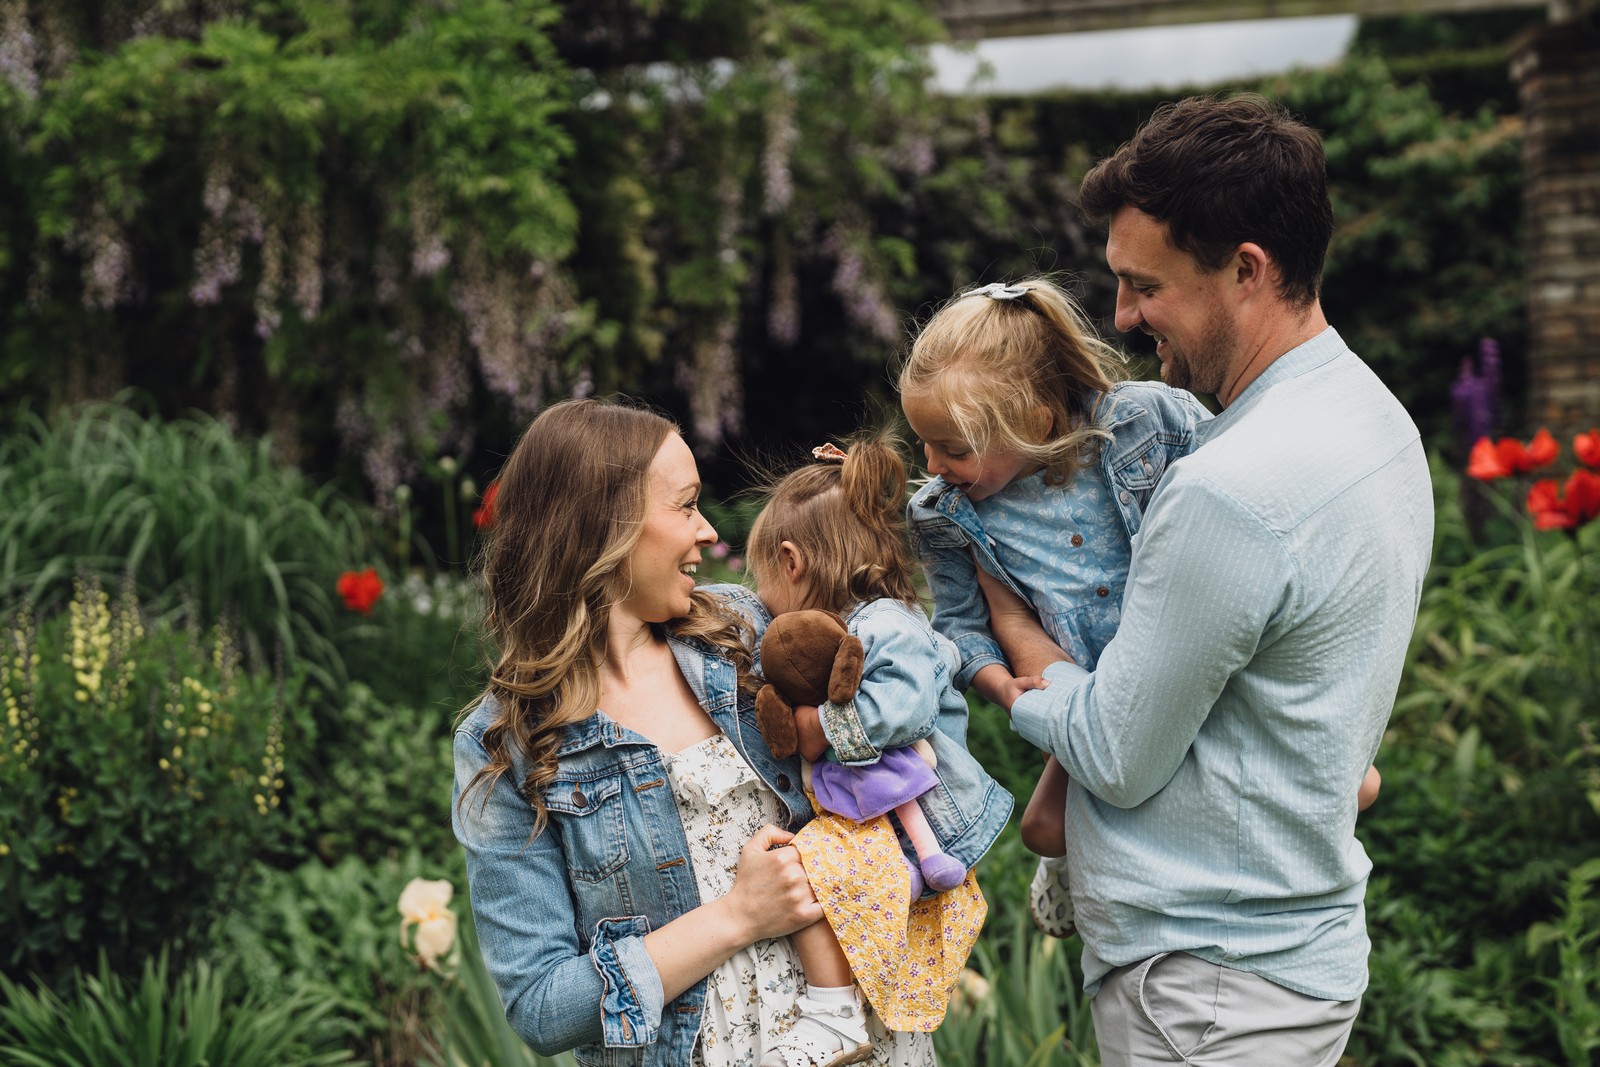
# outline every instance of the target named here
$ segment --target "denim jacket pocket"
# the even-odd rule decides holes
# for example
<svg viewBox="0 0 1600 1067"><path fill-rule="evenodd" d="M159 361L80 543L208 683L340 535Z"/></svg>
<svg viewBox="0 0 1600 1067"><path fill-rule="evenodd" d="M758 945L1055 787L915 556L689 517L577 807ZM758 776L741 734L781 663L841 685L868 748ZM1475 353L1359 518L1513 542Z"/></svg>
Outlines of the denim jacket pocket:
<svg viewBox="0 0 1600 1067"><path fill-rule="evenodd" d="M552 818L559 822L569 872L577 881L598 882L613 874L627 863L629 857L623 808L621 775L607 777L587 778L564 777L553 780L544 790L545 802Z"/></svg>
<svg viewBox="0 0 1600 1067"><path fill-rule="evenodd" d="M971 543L971 536L954 521L915 521L911 525L912 537L918 546L930 549L941 548L960 548Z"/></svg>
<svg viewBox="0 0 1600 1067"><path fill-rule="evenodd" d="M1166 464L1166 451L1152 434L1142 447L1131 449L1124 455L1119 454L1111 474L1114 487L1142 494L1148 493L1162 477Z"/></svg>

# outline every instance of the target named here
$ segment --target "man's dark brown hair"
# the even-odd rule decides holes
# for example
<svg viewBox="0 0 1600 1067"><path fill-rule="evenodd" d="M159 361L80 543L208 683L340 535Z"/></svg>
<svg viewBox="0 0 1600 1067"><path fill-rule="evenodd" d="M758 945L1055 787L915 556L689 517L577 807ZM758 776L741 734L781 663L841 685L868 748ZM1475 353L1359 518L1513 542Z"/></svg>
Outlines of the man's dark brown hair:
<svg viewBox="0 0 1600 1067"><path fill-rule="evenodd" d="M1280 272L1279 289L1285 299L1302 308L1318 296L1324 259L1334 224L1326 183L1326 163L1320 135L1280 107L1253 93L1226 98L1194 97L1162 105L1128 142L1089 171L1080 186L1080 208L1092 218L1106 220L1123 206L1131 206L1166 224L1173 244L1210 272L1224 267L1239 244L1253 241L1268 252Z"/></svg>

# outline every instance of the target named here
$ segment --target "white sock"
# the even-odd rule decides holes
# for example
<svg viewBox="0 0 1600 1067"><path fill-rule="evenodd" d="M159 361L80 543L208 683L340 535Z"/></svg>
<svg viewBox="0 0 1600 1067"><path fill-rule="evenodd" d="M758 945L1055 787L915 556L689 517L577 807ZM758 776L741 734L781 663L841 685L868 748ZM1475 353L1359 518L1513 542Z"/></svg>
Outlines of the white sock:
<svg viewBox="0 0 1600 1067"><path fill-rule="evenodd" d="M806 989L809 997L827 1007L844 1006L854 1007L856 1003L855 986L852 984L839 987L821 987L808 983Z"/></svg>

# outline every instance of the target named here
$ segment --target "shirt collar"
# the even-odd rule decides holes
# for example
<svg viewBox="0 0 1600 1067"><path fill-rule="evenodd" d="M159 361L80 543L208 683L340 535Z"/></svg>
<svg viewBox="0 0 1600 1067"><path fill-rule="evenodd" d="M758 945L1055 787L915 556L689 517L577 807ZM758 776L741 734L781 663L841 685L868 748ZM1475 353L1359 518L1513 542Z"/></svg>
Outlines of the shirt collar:
<svg viewBox="0 0 1600 1067"><path fill-rule="evenodd" d="M1320 333L1275 359L1226 407L1212 419L1196 427L1196 447L1223 432L1252 408L1274 385L1300 376L1347 352L1348 348L1334 328L1330 325Z"/></svg>

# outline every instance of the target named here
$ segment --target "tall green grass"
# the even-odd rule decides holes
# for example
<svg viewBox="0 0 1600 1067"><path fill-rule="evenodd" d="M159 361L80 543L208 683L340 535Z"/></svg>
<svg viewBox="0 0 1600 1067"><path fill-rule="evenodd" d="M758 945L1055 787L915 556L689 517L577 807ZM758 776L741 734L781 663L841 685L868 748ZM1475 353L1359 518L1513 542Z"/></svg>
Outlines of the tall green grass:
<svg viewBox="0 0 1600 1067"><path fill-rule="evenodd" d="M338 639L347 624L333 587L341 571L370 563L369 523L364 511L329 487L314 487L301 473L274 463L269 440L242 441L223 424L204 416L168 422L145 417L121 404L98 402L49 419L24 408L8 415L8 432L0 438L0 604L25 599L42 615L67 598L74 573L86 568L111 588L131 574L142 604L156 615L233 620L248 655L256 664L269 664L277 653L294 660L331 690L347 679Z"/></svg>
<svg viewBox="0 0 1600 1067"><path fill-rule="evenodd" d="M146 962L136 982L118 976L103 959L96 973L79 976L70 994L61 997L46 988L30 988L0 977L0 1063L28 1067L313 1067L350 1062L346 1051L327 1047L326 1018L332 1005L318 1000L307 991L295 991L283 997L249 996L233 1002L225 995L225 976L202 961L177 976L169 976L168 959L163 953Z"/></svg>

